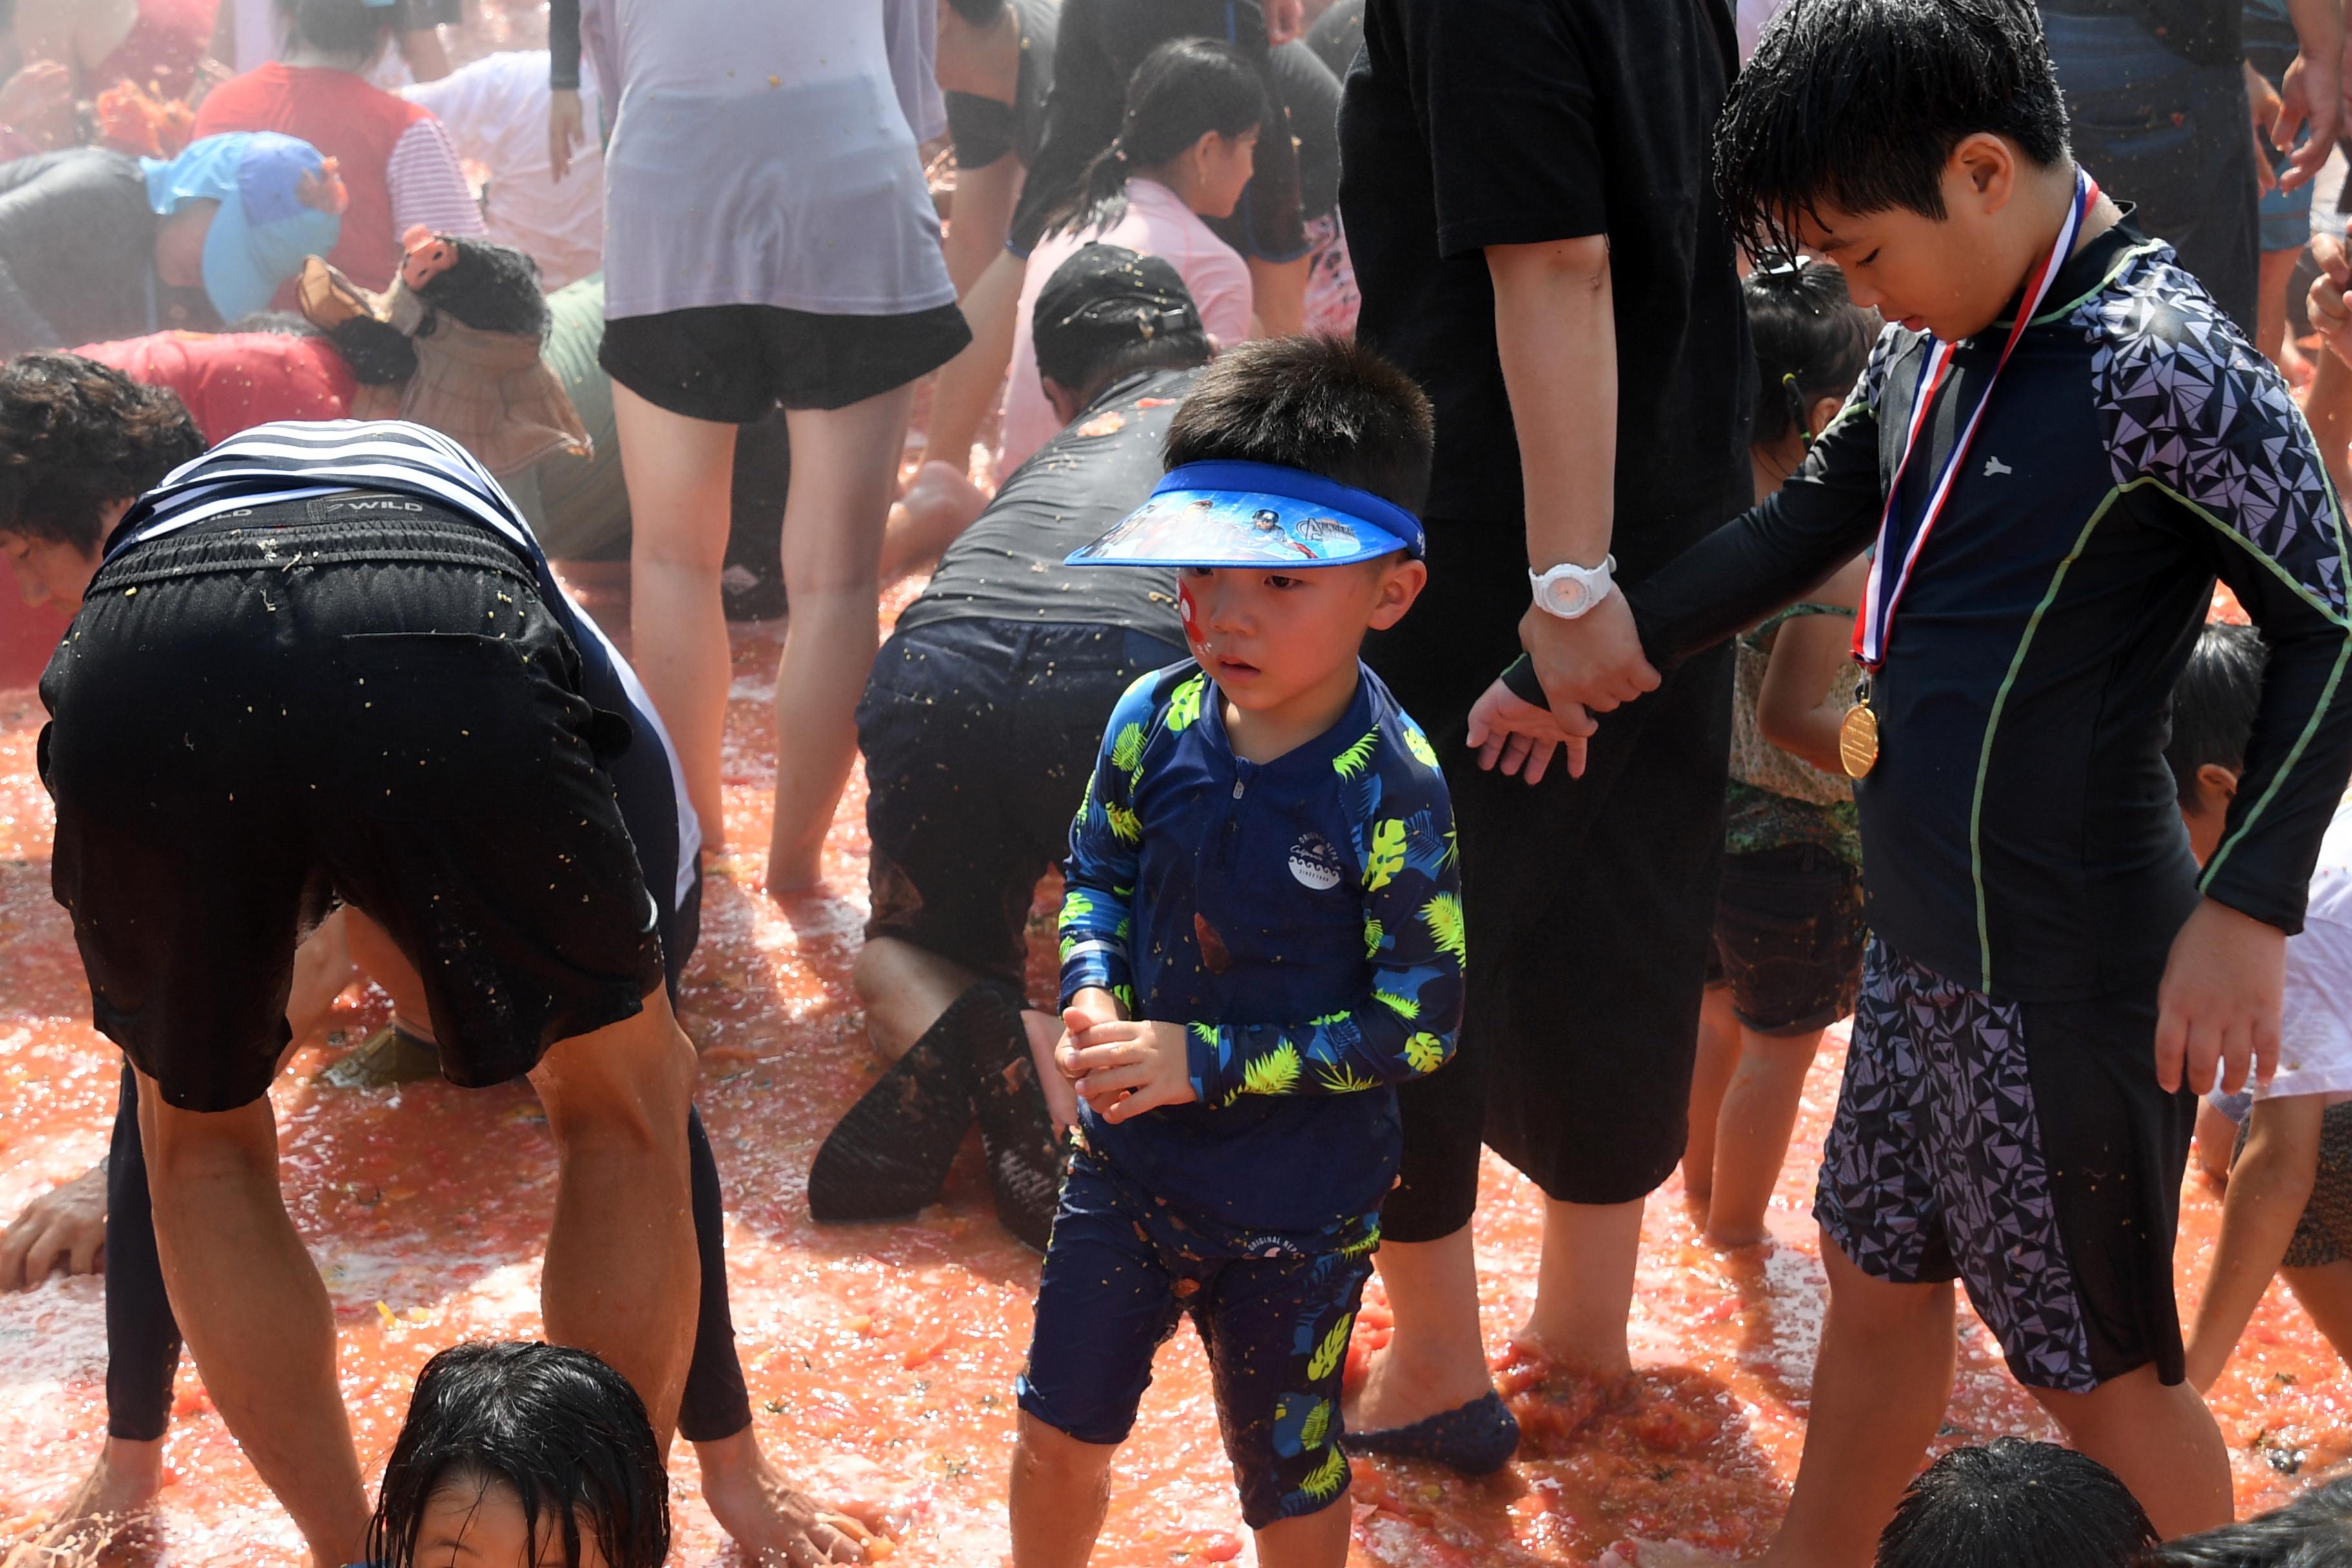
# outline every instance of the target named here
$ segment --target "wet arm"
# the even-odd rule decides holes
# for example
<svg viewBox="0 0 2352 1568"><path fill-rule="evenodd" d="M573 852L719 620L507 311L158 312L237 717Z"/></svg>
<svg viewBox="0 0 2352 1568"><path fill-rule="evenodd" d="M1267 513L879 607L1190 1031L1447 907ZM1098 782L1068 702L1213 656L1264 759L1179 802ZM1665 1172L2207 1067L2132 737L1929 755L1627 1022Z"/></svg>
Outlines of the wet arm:
<svg viewBox="0 0 2352 1568"><path fill-rule="evenodd" d="M2246 1145L2230 1172L2220 1236L2187 1352L2187 1378L2201 1392L2209 1388L2226 1364L2283 1259L2315 1184L2324 1110L2321 1096L2296 1096L2255 1103Z"/></svg>

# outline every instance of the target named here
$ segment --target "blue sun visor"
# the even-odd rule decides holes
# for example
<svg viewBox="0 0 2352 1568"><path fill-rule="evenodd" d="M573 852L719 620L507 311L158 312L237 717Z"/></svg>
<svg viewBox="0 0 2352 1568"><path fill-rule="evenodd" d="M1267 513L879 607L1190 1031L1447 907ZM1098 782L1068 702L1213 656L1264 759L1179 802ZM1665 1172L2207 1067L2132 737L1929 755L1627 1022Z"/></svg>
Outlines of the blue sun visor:
<svg viewBox="0 0 2352 1568"><path fill-rule="evenodd" d="M1071 566L1127 564L1251 569L1321 567L1369 561L1402 550L1417 559L1425 552L1423 525L1409 511L1369 492L1291 468L1241 461L1209 461L1185 465L1167 473L1147 501L1098 539L1066 557Z"/></svg>

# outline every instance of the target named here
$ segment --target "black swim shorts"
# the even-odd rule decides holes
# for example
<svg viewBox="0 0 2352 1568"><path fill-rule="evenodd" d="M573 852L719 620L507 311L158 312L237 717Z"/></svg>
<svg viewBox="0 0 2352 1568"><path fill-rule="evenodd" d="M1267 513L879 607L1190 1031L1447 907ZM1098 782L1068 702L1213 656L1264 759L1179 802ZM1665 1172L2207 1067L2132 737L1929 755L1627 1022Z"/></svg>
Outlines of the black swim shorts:
<svg viewBox="0 0 2352 1568"><path fill-rule="evenodd" d="M41 773L57 804L53 890L71 914L99 1026L181 1109L217 1112L250 1102L267 1090L287 1037L285 1010L297 941L340 900L363 910L391 934L422 976L446 1077L466 1087L493 1084L525 1074L554 1043L631 1017L664 979L656 915L604 763L630 742L627 722L583 698L579 656L516 552L480 528L410 500L344 493L215 520L134 547L101 569L45 675Z"/></svg>
<svg viewBox="0 0 2352 1568"><path fill-rule="evenodd" d="M1084 1443L1116 1446L1131 1429L1158 1350L1188 1313L1195 1322L1210 1363L1219 1424L1247 1523L1253 1530L1348 1501L1349 1479L1339 1405L1347 1348L1379 1234L1375 1217L1351 1222L1308 1246L1281 1236L1233 1230L1176 1212L1082 1143L1073 1152L1038 1288L1032 1347L1015 1389L1024 1413Z"/></svg>
<svg viewBox="0 0 2352 1568"><path fill-rule="evenodd" d="M1793 844L1726 857L1714 927L1707 984L1727 985L1735 1014L1743 1026L1767 1037L1798 1037L1822 1029L1852 1012L1858 986L1865 932L1860 871L1818 844Z"/></svg>
<svg viewBox="0 0 2352 1568"><path fill-rule="evenodd" d="M905 384L941 366L971 342L971 331L959 307L952 303L907 314L870 316L820 314L763 305L728 304L608 320L599 354L600 366L615 381L646 401L671 413L711 422L745 425L782 409L841 409Z"/></svg>
<svg viewBox="0 0 2352 1568"><path fill-rule="evenodd" d="M2173 1289L2173 1245L2197 1098L2159 1089L2154 1074L2155 1000L2152 993L2069 1003L2016 1003L1969 990L1871 940L1837 1109L1823 1151L1814 1207L1824 1234L1863 1273L1900 1285L1960 1279L2018 1380L2029 1387L2081 1393L2150 1363L2168 1384L2182 1381L2183 1352Z"/></svg>

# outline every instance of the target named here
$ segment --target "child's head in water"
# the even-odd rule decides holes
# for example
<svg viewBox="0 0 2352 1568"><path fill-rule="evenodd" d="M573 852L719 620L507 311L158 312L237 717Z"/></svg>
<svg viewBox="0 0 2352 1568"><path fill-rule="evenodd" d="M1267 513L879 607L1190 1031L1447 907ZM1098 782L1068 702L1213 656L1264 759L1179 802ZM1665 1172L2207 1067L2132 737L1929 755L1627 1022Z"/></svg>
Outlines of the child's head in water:
<svg viewBox="0 0 2352 1568"><path fill-rule="evenodd" d="M1852 305L1841 271L1832 264L1801 258L1790 264L1759 267L1742 284L1759 377L1750 445L1759 497L1776 489L1801 462L1811 444L1835 417L1862 373L1884 324L1877 312Z"/></svg>
<svg viewBox="0 0 2352 1568"><path fill-rule="evenodd" d="M1741 242L1759 260L1809 252L1843 268L1854 302L1950 342L1990 326L2047 251L2074 191L2064 110L2033 0L1798 0L1769 24L1725 100L1714 142L1717 187Z"/></svg>
<svg viewBox="0 0 2352 1568"><path fill-rule="evenodd" d="M2127 1568L2158 1538L2146 1512L2120 1479L2094 1459L2056 1445L2003 1436L1987 1446L1958 1448L1940 1458L1912 1482L1878 1541L1873 1568Z"/></svg>
<svg viewBox="0 0 2352 1568"><path fill-rule="evenodd" d="M1204 369L1171 421L1164 453L1169 473L1152 500L1104 538L1071 557L1074 563L1176 564L1188 644L1229 705L1246 713L1336 721L1354 690L1358 654L1366 631L1395 626L1427 582L1423 529L1412 513L1426 494L1433 437L1428 403L1412 380L1370 350L1343 340L1297 337L1238 344Z"/></svg>
<svg viewBox="0 0 2352 1568"><path fill-rule="evenodd" d="M368 1560L381 1568L658 1568L668 1550L670 1529L665 1466L643 1405L625 1379L585 1351L537 1343L504 1342L461 1344L436 1354L420 1373L405 1423L388 1460L368 1542Z"/></svg>
<svg viewBox="0 0 2352 1568"><path fill-rule="evenodd" d="M2251 626L2212 622L2205 626L2173 689L2171 731L2164 752L2197 862L2204 865L2218 848L2241 775L2260 700L2267 650L2259 634Z"/></svg>

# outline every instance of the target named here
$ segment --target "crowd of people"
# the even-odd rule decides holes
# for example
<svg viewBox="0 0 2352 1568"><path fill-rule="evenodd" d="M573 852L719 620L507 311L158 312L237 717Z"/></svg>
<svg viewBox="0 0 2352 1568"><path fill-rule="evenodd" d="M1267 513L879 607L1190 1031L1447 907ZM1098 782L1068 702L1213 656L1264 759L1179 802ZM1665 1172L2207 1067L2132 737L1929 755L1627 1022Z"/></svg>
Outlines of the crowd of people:
<svg viewBox="0 0 2352 1568"><path fill-rule="evenodd" d="M2352 1482L2242 1525L2206 1400L2274 1277L2352 1358L2352 574L2339 493L2352 479L2352 258L2312 195L2347 133L2344 0L550 0L547 47L455 64L429 0L0 0L0 544L27 599L74 613L41 681L54 880L122 1079L107 1160L17 1215L0 1243L0 1287L103 1268L109 1432L89 1478L5 1561L27 1568L101 1551L157 1497L181 1352L319 1564L659 1563L669 1551L668 1447L694 1446L706 1500L751 1562L805 1564L879 1555L874 1519L807 1495L756 1436L729 1301L724 1190L677 1010L710 857L731 848L721 780L732 618L782 618L765 892L791 908L826 895L825 833L862 756L872 853L855 986L880 1076L839 1114L807 1173L816 1222L887 1225L932 1204L974 1129L1002 1225L1044 1256L1005 1485L1017 1568L1087 1562L1159 1347L1190 1316L1259 1563L1337 1568L1349 1555L1351 1457L1498 1472L1521 1437L1491 1373L1472 1223L1487 1149L1544 1195L1538 1289L1507 1354L1601 1385L1624 1379L1645 1205L1677 1168L1710 1243L1759 1246L1823 1032L1852 1024L1812 1205L1829 1292L1801 1463L1769 1562L1817 1565L2323 1563L2352 1553ZM545 1343L453 1346L425 1366L372 1504L337 1373L334 1314L279 1192L271 1083L358 977L391 998L392 1025L339 1073L534 1087L562 1167L541 1286ZM1953 1388L1958 1286L2066 1447L2005 1438L1927 1461ZM2184 1329L2173 1252L2191 1153L2228 1192L2211 1272ZM558 568L626 562L628 626L600 627ZM1031 994L1026 928L1056 868L1058 984ZM1375 1273L1395 1331L1369 1358L1347 1353ZM1656 1541L1619 1549L1651 1568L1709 1558ZM929 577L881 641L882 589Z"/></svg>

